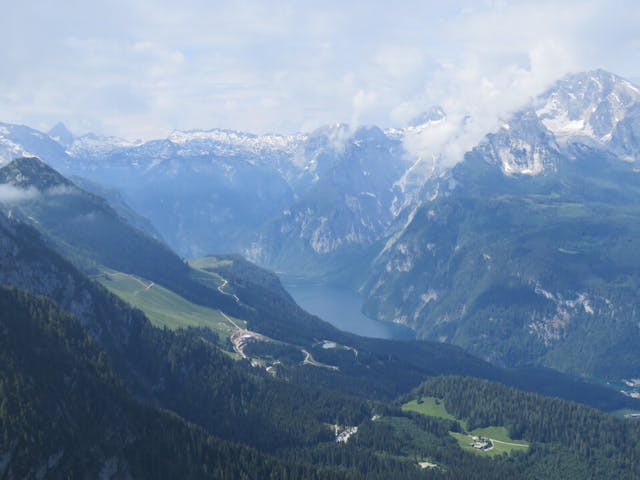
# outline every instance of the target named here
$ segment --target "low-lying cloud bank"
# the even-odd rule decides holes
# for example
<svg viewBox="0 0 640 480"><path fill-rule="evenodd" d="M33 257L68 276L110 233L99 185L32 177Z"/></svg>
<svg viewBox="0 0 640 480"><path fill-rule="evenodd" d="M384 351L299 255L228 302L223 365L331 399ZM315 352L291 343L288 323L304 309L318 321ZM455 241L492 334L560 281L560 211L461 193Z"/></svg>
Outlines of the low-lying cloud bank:
<svg viewBox="0 0 640 480"><path fill-rule="evenodd" d="M35 187L21 188L9 183L0 184L0 203L10 204L17 203L24 201L36 199L40 196L40 192Z"/></svg>

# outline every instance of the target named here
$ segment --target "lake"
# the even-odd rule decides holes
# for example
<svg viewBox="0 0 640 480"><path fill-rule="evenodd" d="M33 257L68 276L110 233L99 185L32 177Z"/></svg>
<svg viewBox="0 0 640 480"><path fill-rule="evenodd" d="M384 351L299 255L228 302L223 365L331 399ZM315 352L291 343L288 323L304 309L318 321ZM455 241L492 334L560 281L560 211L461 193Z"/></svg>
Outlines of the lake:
<svg viewBox="0 0 640 480"><path fill-rule="evenodd" d="M342 330L362 336L387 339L412 339L416 336L411 329L388 322L377 321L366 316L361 312L363 301L359 295L351 291L326 285L284 282L284 286L299 305L307 311L321 318Z"/></svg>

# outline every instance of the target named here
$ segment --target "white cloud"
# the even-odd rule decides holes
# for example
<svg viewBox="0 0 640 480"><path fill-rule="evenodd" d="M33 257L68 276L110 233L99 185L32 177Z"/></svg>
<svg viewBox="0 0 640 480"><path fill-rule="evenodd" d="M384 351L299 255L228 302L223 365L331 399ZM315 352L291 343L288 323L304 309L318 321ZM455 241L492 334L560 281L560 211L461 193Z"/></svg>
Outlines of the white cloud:
<svg viewBox="0 0 640 480"><path fill-rule="evenodd" d="M488 124L565 71L601 67L629 77L640 77L639 5L631 0L611 3L604 0L552 2L534 0L494 2L461 1L401 1L391 5L384 1L314 2L245 0L241 2L190 0L178 3L167 0L98 0L88 3L29 0L5 5L0 25L7 43L0 51L0 120L28 124L45 130L60 119L79 133L90 130L132 138L165 135L173 129L224 127L255 131L310 130L320 125L342 121L387 125L405 121L434 103L444 106L452 121L469 112L477 125L469 135L469 142Z"/></svg>
<svg viewBox="0 0 640 480"><path fill-rule="evenodd" d="M40 196L39 192L35 187L30 187L26 189L18 187L12 184L6 183L4 184L0 184L0 202L11 204L34 199Z"/></svg>
<svg viewBox="0 0 640 480"><path fill-rule="evenodd" d="M444 60L431 77L424 93L414 102L408 101L396 108L395 117L406 117L409 112L416 114L416 104L441 104L448 116L444 122L408 137L405 144L411 152L429 161L435 156L440 156L443 165L452 165L463 159L464 153L480 142L487 133L494 131L516 110L524 106L534 96L540 93L554 81L572 71L596 68L604 64L609 51L626 48L626 44L614 45L606 38L593 38L593 31L600 29L601 14L606 5L600 1L586 4L547 2L514 2L490 9L465 13L444 30L462 47L459 52Z"/></svg>

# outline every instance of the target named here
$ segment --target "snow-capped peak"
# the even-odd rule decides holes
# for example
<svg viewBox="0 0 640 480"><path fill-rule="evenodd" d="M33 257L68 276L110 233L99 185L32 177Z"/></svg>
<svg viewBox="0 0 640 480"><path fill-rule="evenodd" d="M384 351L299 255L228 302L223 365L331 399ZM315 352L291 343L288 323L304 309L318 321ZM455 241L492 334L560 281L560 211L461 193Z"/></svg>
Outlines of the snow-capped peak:
<svg viewBox="0 0 640 480"><path fill-rule="evenodd" d="M7 123L0 123L0 166L5 164L18 157L40 157L45 158L51 163L55 163L64 159L65 155L63 147L47 135L24 125L11 124Z"/></svg>
<svg viewBox="0 0 640 480"><path fill-rule="evenodd" d="M186 145L192 143L200 144L207 143L224 145L228 147L233 147L248 151L257 152L267 150L288 150L293 148L306 139L306 135L302 134L283 135L273 134L258 135L236 131L220 129L206 130L174 131L169 135L168 140L177 145Z"/></svg>
<svg viewBox="0 0 640 480"><path fill-rule="evenodd" d="M92 159L96 158L121 150L138 146L142 144L141 140L135 141L131 141L117 137L111 136L106 136L89 133L75 138L72 144L67 147L67 153L77 158Z"/></svg>
<svg viewBox="0 0 640 480"><path fill-rule="evenodd" d="M431 107L414 118L410 121L408 127L411 128L419 128L433 123L437 123L447 118L444 111L441 107L436 105Z"/></svg>
<svg viewBox="0 0 640 480"><path fill-rule="evenodd" d="M447 116L443 109L439 106L433 106L412 119L405 128L388 128L383 132L389 137L397 139L402 139L407 135L418 134L433 126L440 124L447 119Z"/></svg>
<svg viewBox="0 0 640 480"><path fill-rule="evenodd" d="M552 132L560 143L576 140L592 142L602 144L609 141L617 124L624 119L628 109L640 101L640 90L634 85L618 76L602 70L596 70L567 76L537 98L534 103L536 113L546 128Z"/></svg>

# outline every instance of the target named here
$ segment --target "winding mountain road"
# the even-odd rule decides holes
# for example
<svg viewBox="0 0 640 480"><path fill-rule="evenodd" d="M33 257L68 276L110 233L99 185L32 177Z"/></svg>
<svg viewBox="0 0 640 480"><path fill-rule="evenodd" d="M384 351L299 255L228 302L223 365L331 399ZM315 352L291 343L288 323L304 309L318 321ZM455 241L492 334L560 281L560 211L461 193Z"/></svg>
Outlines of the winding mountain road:
<svg viewBox="0 0 640 480"><path fill-rule="evenodd" d="M227 292L223 290L225 286L229 284L228 280L227 280L220 276L220 277L223 281L222 285L218 286L217 289L219 292L225 295L233 297L236 303L240 305L240 300L238 296L236 294Z"/></svg>

